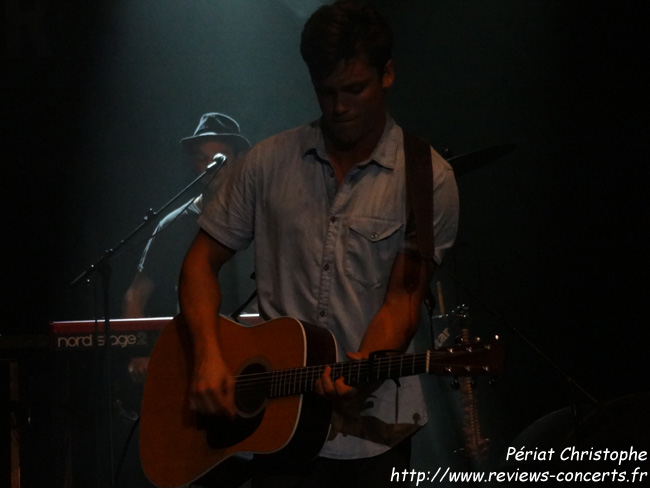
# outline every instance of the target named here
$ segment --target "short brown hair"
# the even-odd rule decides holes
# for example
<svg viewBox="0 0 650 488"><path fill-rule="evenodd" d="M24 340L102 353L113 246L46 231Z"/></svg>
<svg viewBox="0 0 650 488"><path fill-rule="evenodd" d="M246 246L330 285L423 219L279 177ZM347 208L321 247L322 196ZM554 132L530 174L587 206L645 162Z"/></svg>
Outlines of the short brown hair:
<svg viewBox="0 0 650 488"><path fill-rule="evenodd" d="M301 54L309 69L312 79L321 80L333 72L340 61L345 61L355 58L360 58L376 69L380 76L392 55L393 38L390 28L378 11L370 3L351 0L339 0L333 4L320 7L306 22L301 37Z"/></svg>

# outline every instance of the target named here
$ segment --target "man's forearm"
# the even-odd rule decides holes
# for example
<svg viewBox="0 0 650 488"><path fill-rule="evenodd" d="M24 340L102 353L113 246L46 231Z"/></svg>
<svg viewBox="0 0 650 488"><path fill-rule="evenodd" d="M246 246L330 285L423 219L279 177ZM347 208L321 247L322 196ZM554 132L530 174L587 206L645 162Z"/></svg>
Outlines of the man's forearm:
<svg viewBox="0 0 650 488"><path fill-rule="evenodd" d="M220 286L218 280L218 272L221 266L232 254L202 231L197 237L187 255L181 271L179 283L179 297L181 312L186 323L195 355L200 358L207 354L219 354L217 339L217 329L221 300Z"/></svg>
<svg viewBox="0 0 650 488"><path fill-rule="evenodd" d="M429 278L433 270L427 269L423 260L418 257L399 253L394 264L384 302L380 309L369 325L360 344L359 350L364 356L374 351L386 349L404 351L409 345L417 330L420 316L420 307Z"/></svg>
<svg viewBox="0 0 650 488"><path fill-rule="evenodd" d="M144 317L145 315L146 306L151 296L155 286L152 280L142 272L138 271L135 276L132 283L124 296L122 315L124 317Z"/></svg>

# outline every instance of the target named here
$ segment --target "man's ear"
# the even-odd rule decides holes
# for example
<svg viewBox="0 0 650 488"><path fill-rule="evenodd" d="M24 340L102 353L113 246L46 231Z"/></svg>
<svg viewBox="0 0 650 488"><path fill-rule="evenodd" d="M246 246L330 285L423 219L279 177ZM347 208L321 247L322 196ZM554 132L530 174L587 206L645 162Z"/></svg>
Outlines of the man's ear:
<svg viewBox="0 0 650 488"><path fill-rule="evenodd" d="M393 63L390 59L385 65L382 77L382 86L384 89L388 88L393 85L395 75L394 70Z"/></svg>

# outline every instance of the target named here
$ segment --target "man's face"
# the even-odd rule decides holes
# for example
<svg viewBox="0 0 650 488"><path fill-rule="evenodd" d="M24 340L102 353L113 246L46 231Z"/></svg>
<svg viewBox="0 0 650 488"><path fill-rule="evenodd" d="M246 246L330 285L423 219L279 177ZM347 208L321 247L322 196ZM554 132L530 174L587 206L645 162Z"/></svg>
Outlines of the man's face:
<svg viewBox="0 0 650 488"><path fill-rule="evenodd" d="M231 143L217 139L208 139L204 141L194 143L189 152L189 158L196 173L200 174L204 172L209 164L213 161L214 156L218 153L221 153L225 155L228 163L233 163L236 161L237 155Z"/></svg>
<svg viewBox="0 0 650 488"><path fill-rule="evenodd" d="M385 121L385 89L392 85L394 78L392 62L388 62L381 76L376 69L361 59L355 58L348 61L341 61L335 70L323 80L312 80L322 113L322 125L325 136L329 142L339 149L350 149L370 138L380 137Z"/></svg>

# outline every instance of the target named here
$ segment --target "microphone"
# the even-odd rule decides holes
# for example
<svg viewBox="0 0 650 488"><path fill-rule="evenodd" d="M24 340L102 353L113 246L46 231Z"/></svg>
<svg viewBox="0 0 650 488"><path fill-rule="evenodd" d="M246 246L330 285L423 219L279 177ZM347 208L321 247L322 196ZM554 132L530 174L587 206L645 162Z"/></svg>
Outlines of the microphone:
<svg viewBox="0 0 650 488"><path fill-rule="evenodd" d="M221 169L221 168L226 162L227 158L224 154L220 153L216 153L213 157L212 162L207 166L206 171L217 170Z"/></svg>

